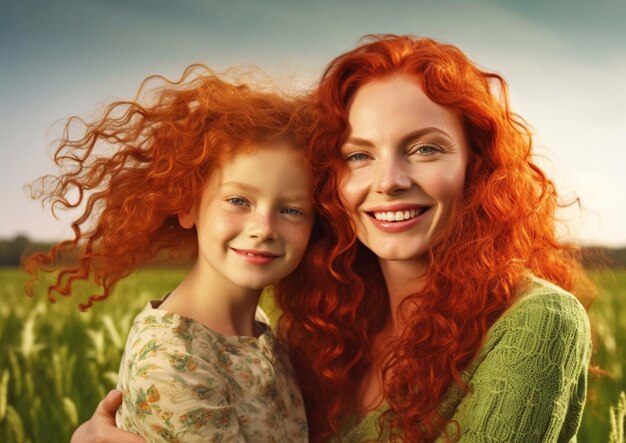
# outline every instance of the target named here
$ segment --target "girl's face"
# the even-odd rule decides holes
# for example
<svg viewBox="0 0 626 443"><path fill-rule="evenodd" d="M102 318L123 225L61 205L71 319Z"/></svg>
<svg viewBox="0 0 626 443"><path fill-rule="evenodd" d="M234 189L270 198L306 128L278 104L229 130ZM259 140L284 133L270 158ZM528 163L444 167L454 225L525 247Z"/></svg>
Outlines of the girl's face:
<svg viewBox="0 0 626 443"><path fill-rule="evenodd" d="M223 167L215 171L205 186L200 201L190 213L178 215L181 225L187 228L196 225L199 250L198 267L204 275L222 284L225 290L238 288L258 290L283 278L297 267L305 251L312 229L314 214L311 198L310 177L302 157L292 146L283 143L261 146L250 153L243 153L227 161Z"/></svg>
<svg viewBox="0 0 626 443"><path fill-rule="evenodd" d="M369 82L358 89L349 108L349 120L350 134L341 151L349 170L340 182L340 198L355 222L358 239L382 260L423 260L436 235L450 220L452 209L462 194L469 151L460 120L454 112L430 100L415 80L402 74Z"/></svg>

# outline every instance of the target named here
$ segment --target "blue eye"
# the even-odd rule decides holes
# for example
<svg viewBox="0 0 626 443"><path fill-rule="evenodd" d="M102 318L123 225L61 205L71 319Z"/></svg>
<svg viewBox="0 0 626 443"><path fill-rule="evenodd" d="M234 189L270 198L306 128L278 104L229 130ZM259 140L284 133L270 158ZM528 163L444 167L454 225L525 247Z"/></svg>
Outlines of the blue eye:
<svg viewBox="0 0 626 443"><path fill-rule="evenodd" d="M285 208L281 210L281 213L284 213L288 215L291 215L295 216L300 215L304 215L304 212L295 208L292 208L288 207L290 208Z"/></svg>
<svg viewBox="0 0 626 443"><path fill-rule="evenodd" d="M415 153L426 156L434 155L435 154L441 152L441 149L435 145L423 144L424 145L419 145L415 146L411 153Z"/></svg>
<svg viewBox="0 0 626 443"><path fill-rule="evenodd" d="M348 162L355 162L367 160L369 158L368 154L361 152L356 152L351 154L350 154L344 159Z"/></svg>
<svg viewBox="0 0 626 443"><path fill-rule="evenodd" d="M248 204L248 201L245 199L241 197L231 197L226 199L227 202L234 206L244 206Z"/></svg>

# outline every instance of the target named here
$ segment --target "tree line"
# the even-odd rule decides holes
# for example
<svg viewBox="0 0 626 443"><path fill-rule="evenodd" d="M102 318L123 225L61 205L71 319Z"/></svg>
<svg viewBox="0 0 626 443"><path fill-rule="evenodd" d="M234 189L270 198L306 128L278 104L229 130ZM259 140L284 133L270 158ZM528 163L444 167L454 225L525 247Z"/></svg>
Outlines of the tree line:
<svg viewBox="0 0 626 443"><path fill-rule="evenodd" d="M36 242L32 241L27 237L22 235L18 235L12 239L0 239L0 266L19 266L21 258L25 251L30 250L34 251L37 250L44 251L49 249L54 244L52 243Z"/></svg>

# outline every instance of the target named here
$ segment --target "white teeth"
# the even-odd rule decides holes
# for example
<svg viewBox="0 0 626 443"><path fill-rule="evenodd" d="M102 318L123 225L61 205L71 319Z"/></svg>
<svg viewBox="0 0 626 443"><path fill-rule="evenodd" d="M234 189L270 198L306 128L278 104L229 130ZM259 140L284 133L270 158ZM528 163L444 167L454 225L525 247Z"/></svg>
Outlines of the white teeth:
<svg viewBox="0 0 626 443"><path fill-rule="evenodd" d="M269 255L261 254L256 254L248 252L246 252L247 257L248 256L255 257L269 257Z"/></svg>
<svg viewBox="0 0 626 443"><path fill-rule="evenodd" d="M410 219L415 217L419 215L419 211L414 209L409 210L393 212L373 212L374 216L377 220L386 221L402 221Z"/></svg>

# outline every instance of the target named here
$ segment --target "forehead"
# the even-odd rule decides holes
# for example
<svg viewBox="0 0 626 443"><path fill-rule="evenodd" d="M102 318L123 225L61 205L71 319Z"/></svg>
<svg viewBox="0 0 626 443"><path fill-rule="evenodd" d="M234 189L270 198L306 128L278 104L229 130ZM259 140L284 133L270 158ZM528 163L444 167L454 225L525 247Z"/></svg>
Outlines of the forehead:
<svg viewBox="0 0 626 443"><path fill-rule="evenodd" d="M245 152L241 152L228 159L217 172L216 181L220 186L230 183L244 184L262 191L286 193L293 192L301 192L308 193L311 185L310 171L308 170L305 158L300 150L287 142L277 142L279 143L263 144Z"/></svg>
<svg viewBox="0 0 626 443"><path fill-rule="evenodd" d="M295 147L292 143L284 140L279 141L258 143L247 143L225 157L221 165L223 170L245 169L248 167L253 167L257 164L272 164L272 159L276 160L275 166L282 166L284 162L299 167L304 166L304 155L299 148ZM283 158L283 162L278 160Z"/></svg>
<svg viewBox="0 0 626 443"><path fill-rule="evenodd" d="M423 127L438 127L454 133L461 130L460 120L454 111L431 100L423 91L417 79L402 75L395 75L384 79L370 81L359 88L352 99L348 113L349 124L353 132L358 132L360 136L366 137L368 133L393 133L414 130Z"/></svg>

